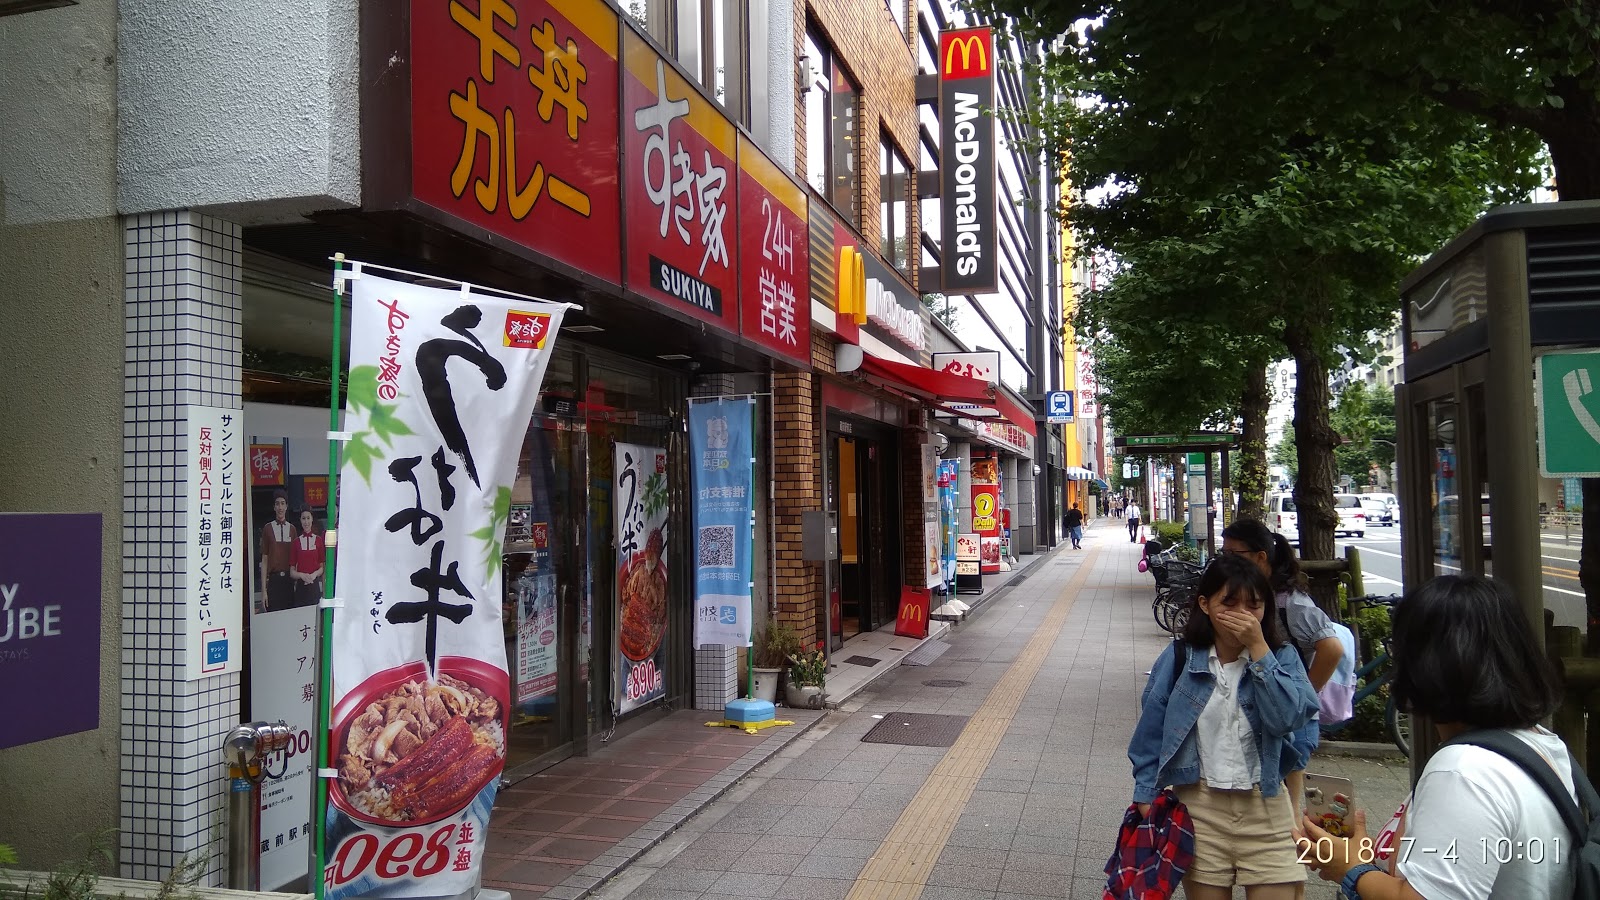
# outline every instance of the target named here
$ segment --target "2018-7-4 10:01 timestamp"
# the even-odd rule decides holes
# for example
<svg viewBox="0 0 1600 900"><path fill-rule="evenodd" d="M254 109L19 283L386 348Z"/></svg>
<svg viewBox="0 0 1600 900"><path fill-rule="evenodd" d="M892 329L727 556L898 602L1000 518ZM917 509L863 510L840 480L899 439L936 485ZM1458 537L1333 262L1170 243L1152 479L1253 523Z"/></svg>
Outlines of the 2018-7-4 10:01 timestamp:
<svg viewBox="0 0 1600 900"><path fill-rule="evenodd" d="M1559 864L1562 859L1561 838L1543 839L1479 838L1477 842L1481 863L1486 864L1493 862L1505 864L1515 861L1524 861L1536 864L1548 862ZM1462 857L1455 840L1443 849L1416 845L1413 838L1401 838L1398 850L1402 863L1410 858L1412 854L1435 855L1447 861L1454 862Z"/></svg>

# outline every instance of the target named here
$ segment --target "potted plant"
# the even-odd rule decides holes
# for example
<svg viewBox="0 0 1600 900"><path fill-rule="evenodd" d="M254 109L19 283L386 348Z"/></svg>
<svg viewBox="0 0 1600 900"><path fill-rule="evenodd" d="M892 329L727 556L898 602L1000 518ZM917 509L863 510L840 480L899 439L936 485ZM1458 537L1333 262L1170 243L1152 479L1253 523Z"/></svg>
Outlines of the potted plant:
<svg viewBox="0 0 1600 900"><path fill-rule="evenodd" d="M819 642L813 649L790 654L789 678L786 684L786 703L791 707L821 709L825 700L824 691L827 667L824 643Z"/></svg>
<svg viewBox="0 0 1600 900"><path fill-rule="evenodd" d="M753 661L756 698L776 703L778 688L790 656L800 650L799 638L788 623L775 619L759 631L754 641L754 657Z"/></svg>

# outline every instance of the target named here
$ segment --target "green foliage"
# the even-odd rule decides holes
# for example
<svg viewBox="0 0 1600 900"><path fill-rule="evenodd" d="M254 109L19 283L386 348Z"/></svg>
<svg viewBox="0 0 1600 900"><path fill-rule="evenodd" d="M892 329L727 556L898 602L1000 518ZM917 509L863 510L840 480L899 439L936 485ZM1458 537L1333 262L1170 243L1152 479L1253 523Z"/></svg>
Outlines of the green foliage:
<svg viewBox="0 0 1600 900"><path fill-rule="evenodd" d="M1290 482L1294 483L1298 476L1299 459L1293 424L1286 426L1279 442L1272 449L1270 458L1273 465L1281 465L1287 468Z"/></svg>
<svg viewBox="0 0 1600 900"><path fill-rule="evenodd" d="M370 483L371 471L375 463L383 461L384 452L377 442L391 448L394 436L409 435L416 433L395 415L399 405L381 403L379 397L378 368L374 366L359 366L350 369L347 400L347 411L364 416L364 427L353 431L351 439L344 446L344 463L355 468L365 482Z"/></svg>
<svg viewBox="0 0 1600 900"><path fill-rule="evenodd" d="M795 685L825 687L827 660L820 643L815 649L798 652L789 656L789 678Z"/></svg>
<svg viewBox="0 0 1600 900"><path fill-rule="evenodd" d="M665 473L655 472L647 479L643 494L644 514L646 518L654 517L666 509L668 504L667 483Z"/></svg>
<svg viewBox="0 0 1600 900"><path fill-rule="evenodd" d="M15 850L12 846L5 844L0 844L0 866L18 866L19 860Z"/></svg>
<svg viewBox="0 0 1600 900"><path fill-rule="evenodd" d="M1371 464L1375 463L1385 472L1394 460L1396 423L1393 396L1371 387L1364 382L1353 382L1341 392L1330 415L1330 424L1345 441L1334 450L1339 473L1350 476L1359 484L1366 484Z"/></svg>
<svg viewBox="0 0 1600 900"><path fill-rule="evenodd" d="M1185 523L1160 520L1156 520L1149 523L1151 529L1157 539L1167 546L1181 545L1184 541Z"/></svg>
<svg viewBox="0 0 1600 900"><path fill-rule="evenodd" d="M774 617L765 628L758 632L754 639L755 651L755 666L762 668L782 668L791 656L799 653L802 647L797 634L787 622Z"/></svg>
<svg viewBox="0 0 1600 900"><path fill-rule="evenodd" d="M956 328L958 312L947 296L941 293L928 293L922 295L922 303L929 311L931 316L953 332Z"/></svg>
<svg viewBox="0 0 1600 900"><path fill-rule="evenodd" d="M508 523L512 494L510 487L500 487L497 491L491 511L489 524L472 532L470 536L484 544L486 564L491 572L501 563L503 537Z"/></svg>

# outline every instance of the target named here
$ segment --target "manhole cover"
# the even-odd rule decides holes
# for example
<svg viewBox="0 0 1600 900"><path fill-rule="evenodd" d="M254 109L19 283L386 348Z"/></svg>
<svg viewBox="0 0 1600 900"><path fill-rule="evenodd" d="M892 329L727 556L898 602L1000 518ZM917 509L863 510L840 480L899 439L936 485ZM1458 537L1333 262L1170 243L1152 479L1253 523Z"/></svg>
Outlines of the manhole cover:
<svg viewBox="0 0 1600 900"><path fill-rule="evenodd" d="M857 665L869 667L873 666L882 661L880 659L858 655L853 655L845 659L844 662Z"/></svg>
<svg viewBox="0 0 1600 900"><path fill-rule="evenodd" d="M921 683L925 686L945 688L957 688L966 686L970 683L962 680L950 679L933 679L929 680L925 680Z"/></svg>
<svg viewBox="0 0 1600 900"><path fill-rule="evenodd" d="M951 747L960 735L969 717L965 716L913 713L890 713L861 738L862 742L931 747Z"/></svg>

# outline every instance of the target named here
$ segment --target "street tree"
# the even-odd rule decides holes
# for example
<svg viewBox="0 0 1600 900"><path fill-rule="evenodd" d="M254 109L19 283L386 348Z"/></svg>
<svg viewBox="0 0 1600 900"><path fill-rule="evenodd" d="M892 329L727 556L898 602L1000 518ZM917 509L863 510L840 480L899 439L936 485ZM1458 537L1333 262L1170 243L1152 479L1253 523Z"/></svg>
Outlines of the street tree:
<svg viewBox="0 0 1600 900"><path fill-rule="evenodd" d="M1371 469L1375 467L1386 473L1395 459L1396 422L1393 396L1368 385L1365 381L1354 381L1342 390L1330 415L1330 423L1342 441L1335 449L1337 471L1340 476L1349 476L1359 484L1366 483Z"/></svg>
<svg viewBox="0 0 1600 900"><path fill-rule="evenodd" d="M1046 95L1066 94L1076 101L1042 106L1034 123L1051 144L1070 147L1069 182L1080 188L1067 212L1082 245L1123 256L1176 235L1217 275L1201 287L1219 291L1237 328L1278 340L1297 364L1295 419L1300 476L1296 488L1303 552L1308 558L1331 558L1336 517L1333 505L1335 433L1328 423L1328 375L1337 350L1393 319L1395 284L1422 257L1472 220L1492 197L1485 184L1524 194L1533 181L1532 137L1497 131L1438 107L1417 103L1323 122L1317 110L1289 111L1273 106L1262 85L1251 92L1216 90L1207 73L1243 63L1215 57L1181 3L1129 0L1091 12L1102 18L1095 26L1065 35L1050 34L1050 23L1065 7L1088 11L1084 4L1051 4L1022 17L1026 29L1057 47L1038 72ZM1085 186L1105 190L1096 203L1083 202ZM1019 13L1026 4L997 2L988 5Z"/></svg>

